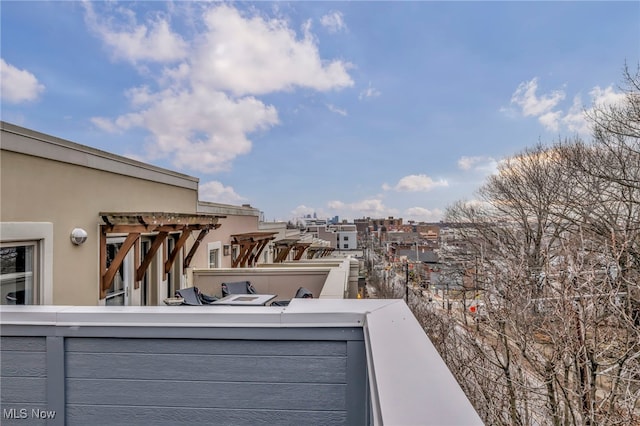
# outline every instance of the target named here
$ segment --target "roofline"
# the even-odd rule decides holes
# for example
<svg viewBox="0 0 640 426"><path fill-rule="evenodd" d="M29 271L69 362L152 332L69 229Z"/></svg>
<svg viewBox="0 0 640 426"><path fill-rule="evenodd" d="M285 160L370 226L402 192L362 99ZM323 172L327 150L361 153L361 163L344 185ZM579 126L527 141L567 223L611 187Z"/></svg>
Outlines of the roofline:
<svg viewBox="0 0 640 426"><path fill-rule="evenodd" d="M111 153L25 128L2 121L0 121L0 129L2 133L9 133L25 139L20 142L13 138L2 138L2 143L0 147L3 151L9 151L103 171L176 186L198 191L199 178L190 176Z"/></svg>
<svg viewBox="0 0 640 426"><path fill-rule="evenodd" d="M258 208L245 205L240 206L227 204L204 201L198 201L197 210L200 213L207 213L240 216L254 216L259 217L261 212Z"/></svg>

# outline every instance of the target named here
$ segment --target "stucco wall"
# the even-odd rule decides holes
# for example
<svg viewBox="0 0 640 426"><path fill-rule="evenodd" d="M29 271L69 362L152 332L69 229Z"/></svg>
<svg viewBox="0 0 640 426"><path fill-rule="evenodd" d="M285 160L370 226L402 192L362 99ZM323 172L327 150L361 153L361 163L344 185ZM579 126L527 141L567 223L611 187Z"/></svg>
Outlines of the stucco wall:
<svg viewBox="0 0 640 426"><path fill-rule="evenodd" d="M258 216L237 216L227 215L226 218L219 219L219 224L222 224L219 228L208 233L206 237L202 240L201 246L205 249L199 249L194 256L190 266L196 268L208 268L208 253L206 249L208 243L219 241L221 246L231 244L231 235L258 231ZM232 256L230 254L226 256L222 255L220 267L229 269L232 265Z"/></svg>
<svg viewBox="0 0 640 426"><path fill-rule="evenodd" d="M120 174L95 167L101 164L118 164L118 159L113 156L107 159L90 152L81 152L26 136L3 132L2 137L3 150L0 159L0 189L2 197L0 217L3 222L53 222L53 248L55 261L53 268L53 304L94 305L98 303L99 263L99 212L168 212L195 213L197 201L197 180L177 177L166 171L167 180L185 180L185 186L179 186ZM54 152L63 156L66 149L77 163L79 158L84 165L71 164L46 158L6 150L4 145L13 145L24 151ZM70 242L69 235L74 227L84 228L89 234L86 244L75 246ZM136 166L122 158L122 169L135 170ZM153 170L145 173L162 177L163 171Z"/></svg>

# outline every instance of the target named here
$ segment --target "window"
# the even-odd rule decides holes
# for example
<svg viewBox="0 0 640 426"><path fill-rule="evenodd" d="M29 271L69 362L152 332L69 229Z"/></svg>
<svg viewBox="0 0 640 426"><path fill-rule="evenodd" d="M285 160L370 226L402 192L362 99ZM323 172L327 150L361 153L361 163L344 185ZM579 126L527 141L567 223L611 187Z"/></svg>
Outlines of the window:
<svg viewBox="0 0 640 426"><path fill-rule="evenodd" d="M0 249L0 281L1 297L0 304L11 304L28 305L40 303L38 268L37 253L37 242L25 242L18 244L3 244Z"/></svg>
<svg viewBox="0 0 640 426"><path fill-rule="evenodd" d="M12 247L33 247L25 250L25 256L31 250L31 282L33 298L25 300L26 303L43 304L53 304L53 224L48 222L0 222L0 236L2 240L0 244L0 249L6 261L2 260L2 268L0 272L1 284L8 282L13 279L11 275L5 276L5 271L9 270L11 262L8 257ZM5 290L4 284L0 286L0 304L7 304L6 295L12 290ZM25 270L24 273L25 279L29 272ZM16 287L16 291L22 289ZM25 288L25 296L28 289Z"/></svg>
<svg viewBox="0 0 640 426"><path fill-rule="evenodd" d="M221 268L223 261L222 255L226 252L228 256L230 248L230 245L223 245L221 241L216 241L214 242L209 242L207 245L207 251L208 257L207 262L208 268Z"/></svg>
<svg viewBox="0 0 640 426"><path fill-rule="evenodd" d="M218 268L219 266L219 261L218 263L219 255L219 249L211 249L213 250L209 250L209 268Z"/></svg>
<svg viewBox="0 0 640 426"><path fill-rule="evenodd" d="M344 244L343 247L344 249L348 249L349 247L349 245L348 244Z"/></svg>
<svg viewBox="0 0 640 426"><path fill-rule="evenodd" d="M349 237L348 236L344 236L343 239L344 241L348 241L349 239Z"/></svg>
<svg viewBox="0 0 640 426"><path fill-rule="evenodd" d="M125 289L124 266L124 261L116 273L110 287L107 292L105 303L107 305L125 305ZM107 268L109 268L122 244L121 242L113 242L107 244L106 250L107 252Z"/></svg>

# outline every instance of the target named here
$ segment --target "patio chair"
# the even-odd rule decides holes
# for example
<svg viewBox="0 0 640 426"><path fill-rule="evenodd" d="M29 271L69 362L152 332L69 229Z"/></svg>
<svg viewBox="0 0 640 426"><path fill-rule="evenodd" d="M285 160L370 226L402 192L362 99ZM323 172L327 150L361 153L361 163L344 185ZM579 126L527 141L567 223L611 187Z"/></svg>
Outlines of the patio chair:
<svg viewBox="0 0 640 426"><path fill-rule="evenodd" d="M200 305L211 304L212 301L218 300L216 297L207 295L202 293L197 287L188 287L190 288L181 289L176 291L176 296L184 298L183 305Z"/></svg>
<svg viewBox="0 0 640 426"><path fill-rule="evenodd" d="M293 297L296 298L313 298L313 295L311 291L303 287L300 287L297 291L295 296Z"/></svg>
<svg viewBox="0 0 640 426"><path fill-rule="evenodd" d="M257 292L254 288L249 281L240 281L236 282L221 283L222 293L223 297L233 294L257 294Z"/></svg>
<svg viewBox="0 0 640 426"><path fill-rule="evenodd" d="M313 298L313 295L311 291L303 287L300 287L297 291L294 297L295 298ZM280 301L275 301L271 303L271 306L288 306L290 302L290 300L278 300Z"/></svg>

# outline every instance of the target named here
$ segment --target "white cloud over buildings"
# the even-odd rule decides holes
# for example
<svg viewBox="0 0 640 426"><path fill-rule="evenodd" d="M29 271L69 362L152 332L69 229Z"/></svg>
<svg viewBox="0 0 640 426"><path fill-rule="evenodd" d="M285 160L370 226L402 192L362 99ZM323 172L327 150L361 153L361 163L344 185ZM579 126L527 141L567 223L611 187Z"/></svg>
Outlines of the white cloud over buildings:
<svg viewBox="0 0 640 426"><path fill-rule="evenodd" d="M421 207L413 207L406 210L404 214L404 219L411 220L418 222L435 222L440 221L443 217L444 212L440 209L429 209Z"/></svg>
<svg viewBox="0 0 640 426"><path fill-rule="evenodd" d="M199 200L227 204L231 204L235 205L247 200L246 198L241 196L235 192L233 188L229 186L225 186L221 183L217 181L211 181L200 185L199 186Z"/></svg>
<svg viewBox="0 0 640 426"><path fill-rule="evenodd" d="M404 176L406 177L400 179L396 185L392 186L386 184L382 185L384 190L394 190L400 192L408 192L429 191L435 188L448 186L448 181L441 179L437 181L426 175L422 174Z"/></svg>

